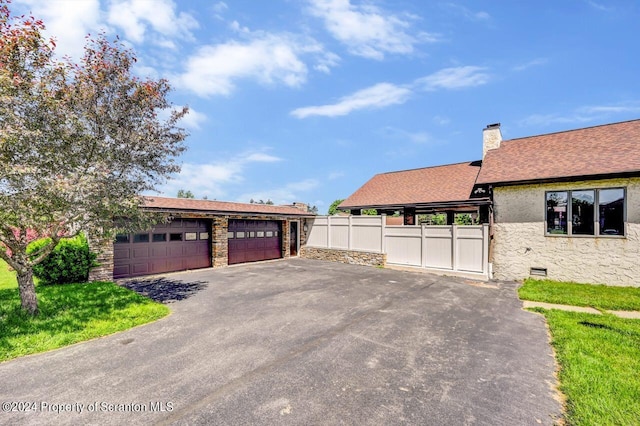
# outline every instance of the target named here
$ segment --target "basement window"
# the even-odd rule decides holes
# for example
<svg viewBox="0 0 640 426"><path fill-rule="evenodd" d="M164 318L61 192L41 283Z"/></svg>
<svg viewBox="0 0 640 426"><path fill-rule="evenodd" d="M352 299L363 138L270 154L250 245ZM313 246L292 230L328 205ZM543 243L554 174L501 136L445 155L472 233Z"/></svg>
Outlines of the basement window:
<svg viewBox="0 0 640 426"><path fill-rule="evenodd" d="M546 235L585 236L624 236L624 228L626 201L626 192L624 188L607 188L603 189L594 189L567 191L549 191L545 193L546 209Z"/></svg>
<svg viewBox="0 0 640 426"><path fill-rule="evenodd" d="M542 276L546 277L547 275L547 268L535 267L531 267L530 270L530 275L533 276Z"/></svg>

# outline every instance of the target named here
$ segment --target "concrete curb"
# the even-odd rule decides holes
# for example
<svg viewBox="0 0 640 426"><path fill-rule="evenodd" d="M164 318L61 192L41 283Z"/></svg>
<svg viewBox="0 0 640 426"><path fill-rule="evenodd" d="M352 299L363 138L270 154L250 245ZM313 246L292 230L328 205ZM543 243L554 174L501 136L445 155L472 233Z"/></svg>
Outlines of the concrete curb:
<svg viewBox="0 0 640 426"><path fill-rule="evenodd" d="M609 313L622 318L633 319L640 319L640 311L608 311L604 310L602 311L589 307L582 307L567 305L547 303L543 302L528 301L524 300L523 303L523 308L531 308L538 307L546 309L556 309L560 310L594 314L599 315L603 312Z"/></svg>

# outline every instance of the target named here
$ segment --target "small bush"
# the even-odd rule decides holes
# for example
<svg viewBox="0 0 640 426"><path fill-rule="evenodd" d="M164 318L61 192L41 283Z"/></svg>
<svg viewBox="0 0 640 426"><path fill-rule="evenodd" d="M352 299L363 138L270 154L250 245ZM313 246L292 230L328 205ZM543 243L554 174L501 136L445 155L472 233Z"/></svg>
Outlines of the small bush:
<svg viewBox="0 0 640 426"><path fill-rule="evenodd" d="M92 267L97 266L95 260L97 255L90 251L86 237L81 234L73 238L61 240L49 255L40 263L34 266L33 270L35 276L39 279L42 284L54 284L79 283L87 281L89 272ZM52 241L48 238L35 241L28 246L28 253L32 253Z"/></svg>

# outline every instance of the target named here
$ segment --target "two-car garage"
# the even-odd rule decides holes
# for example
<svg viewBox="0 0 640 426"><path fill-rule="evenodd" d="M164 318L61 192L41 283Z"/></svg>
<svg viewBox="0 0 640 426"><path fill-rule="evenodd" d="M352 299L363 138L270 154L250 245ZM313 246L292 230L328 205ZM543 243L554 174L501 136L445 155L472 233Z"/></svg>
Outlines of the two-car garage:
<svg viewBox="0 0 640 426"><path fill-rule="evenodd" d="M158 197L145 197L144 209L157 214L162 214L171 219L169 223L157 226L152 231L118 235L113 245L113 278L125 278L210 267L220 267L241 263L275 259L297 255L299 242L298 231L302 220L312 216L304 204L278 206L262 204L224 202L215 200L204 200ZM109 269L109 258L105 258L102 263ZM105 271L105 275L111 275L111 271Z"/></svg>

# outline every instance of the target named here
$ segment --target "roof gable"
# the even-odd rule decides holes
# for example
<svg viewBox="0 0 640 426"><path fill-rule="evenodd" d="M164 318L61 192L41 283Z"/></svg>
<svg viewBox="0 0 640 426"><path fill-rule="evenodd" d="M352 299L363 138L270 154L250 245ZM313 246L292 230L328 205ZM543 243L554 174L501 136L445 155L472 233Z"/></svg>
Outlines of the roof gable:
<svg viewBox="0 0 640 426"><path fill-rule="evenodd" d="M422 204L444 202L469 201L479 171L481 162L477 161L386 173L376 175L340 204L340 208L361 208L373 206L389 206Z"/></svg>
<svg viewBox="0 0 640 426"><path fill-rule="evenodd" d="M480 184L521 182L601 175L619 174L640 172L640 120L629 121L561 132L503 141L499 148L487 152L477 182Z"/></svg>

